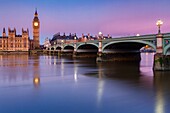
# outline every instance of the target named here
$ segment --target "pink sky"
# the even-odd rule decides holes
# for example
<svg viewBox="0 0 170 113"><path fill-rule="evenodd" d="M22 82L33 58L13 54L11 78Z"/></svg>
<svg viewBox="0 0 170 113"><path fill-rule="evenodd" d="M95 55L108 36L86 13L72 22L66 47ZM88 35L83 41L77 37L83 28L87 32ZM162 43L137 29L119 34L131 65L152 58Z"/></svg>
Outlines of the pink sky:
<svg viewBox="0 0 170 113"><path fill-rule="evenodd" d="M2 0L1 4L6 4L1 6L0 11L0 29L11 27L11 28L16 27L17 33L21 33L21 28L29 28L30 32L30 38L32 38L32 21L34 14L35 8L38 8L39 17L41 24L41 44L46 37L52 38L53 35L58 32L69 34L70 33L76 33L80 36L83 32L85 34L89 33L95 36L100 31L105 35L109 34L113 36L123 36L139 34L150 34L157 33L157 28L155 23L158 19L162 19L164 21L164 25L161 28L162 32L170 32L170 13L169 15L170 6L169 8L170 1L166 0L145 0L141 1L133 0L85 0L87 1L81 0L74 0L70 1L66 0L50 0L50 2L46 0L40 1L42 0L36 0L38 1L32 0L27 1L19 0Z"/></svg>

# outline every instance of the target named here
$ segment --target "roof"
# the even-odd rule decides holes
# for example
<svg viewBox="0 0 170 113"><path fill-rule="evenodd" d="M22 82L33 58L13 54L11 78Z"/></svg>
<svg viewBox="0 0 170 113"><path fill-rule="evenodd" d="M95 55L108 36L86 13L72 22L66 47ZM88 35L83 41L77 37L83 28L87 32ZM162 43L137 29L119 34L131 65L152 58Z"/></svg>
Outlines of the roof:
<svg viewBox="0 0 170 113"><path fill-rule="evenodd" d="M54 35L51 41L60 40L74 40L75 35L77 37L76 35L72 34L71 34L67 36L65 34L62 36L58 33Z"/></svg>

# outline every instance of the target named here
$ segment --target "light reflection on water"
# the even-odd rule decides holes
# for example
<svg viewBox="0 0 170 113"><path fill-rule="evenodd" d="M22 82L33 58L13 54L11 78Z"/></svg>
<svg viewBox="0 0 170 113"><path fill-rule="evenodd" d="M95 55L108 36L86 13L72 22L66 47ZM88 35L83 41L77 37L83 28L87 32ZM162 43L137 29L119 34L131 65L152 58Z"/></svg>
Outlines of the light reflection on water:
<svg viewBox="0 0 170 113"><path fill-rule="evenodd" d="M170 104L170 93L169 89L170 83L170 79L169 72L157 72L153 73L152 69L153 63L153 57L154 53L142 53L142 62L110 62L96 63L94 59L79 59L65 58L54 56L39 56L17 55L0 55L0 113L40 113L44 112L53 113L59 112L60 113L124 113L168 113Z"/></svg>

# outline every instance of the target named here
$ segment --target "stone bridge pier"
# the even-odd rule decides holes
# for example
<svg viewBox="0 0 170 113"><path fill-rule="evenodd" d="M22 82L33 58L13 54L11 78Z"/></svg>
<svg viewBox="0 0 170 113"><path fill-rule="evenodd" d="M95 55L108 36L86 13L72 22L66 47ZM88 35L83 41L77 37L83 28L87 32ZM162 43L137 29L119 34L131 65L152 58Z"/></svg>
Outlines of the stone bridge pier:
<svg viewBox="0 0 170 113"><path fill-rule="evenodd" d="M102 60L102 40L99 40L99 44L97 45L99 45L98 50L98 52L96 60L97 62L101 62Z"/></svg>
<svg viewBox="0 0 170 113"><path fill-rule="evenodd" d="M165 45L164 40L163 34L159 33L158 33L156 37L157 42L156 45L156 54L154 56L154 61L153 70L158 71L170 71L170 55L166 55Z"/></svg>

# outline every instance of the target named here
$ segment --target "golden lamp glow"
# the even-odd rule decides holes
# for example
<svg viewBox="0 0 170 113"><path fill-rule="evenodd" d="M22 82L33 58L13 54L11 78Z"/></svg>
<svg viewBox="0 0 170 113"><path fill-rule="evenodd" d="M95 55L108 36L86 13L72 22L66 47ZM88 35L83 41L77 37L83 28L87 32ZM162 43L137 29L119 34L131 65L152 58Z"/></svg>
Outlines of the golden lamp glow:
<svg viewBox="0 0 170 113"><path fill-rule="evenodd" d="M33 81L34 83L35 84L39 84L40 82L40 78L36 77L36 79L35 77Z"/></svg>
<svg viewBox="0 0 170 113"><path fill-rule="evenodd" d="M159 19L156 23L157 26L161 26L163 23L163 21Z"/></svg>
<svg viewBox="0 0 170 113"><path fill-rule="evenodd" d="M146 44L145 48L149 48L148 44L147 46Z"/></svg>
<svg viewBox="0 0 170 113"><path fill-rule="evenodd" d="M38 22L34 22L34 26L38 26Z"/></svg>

